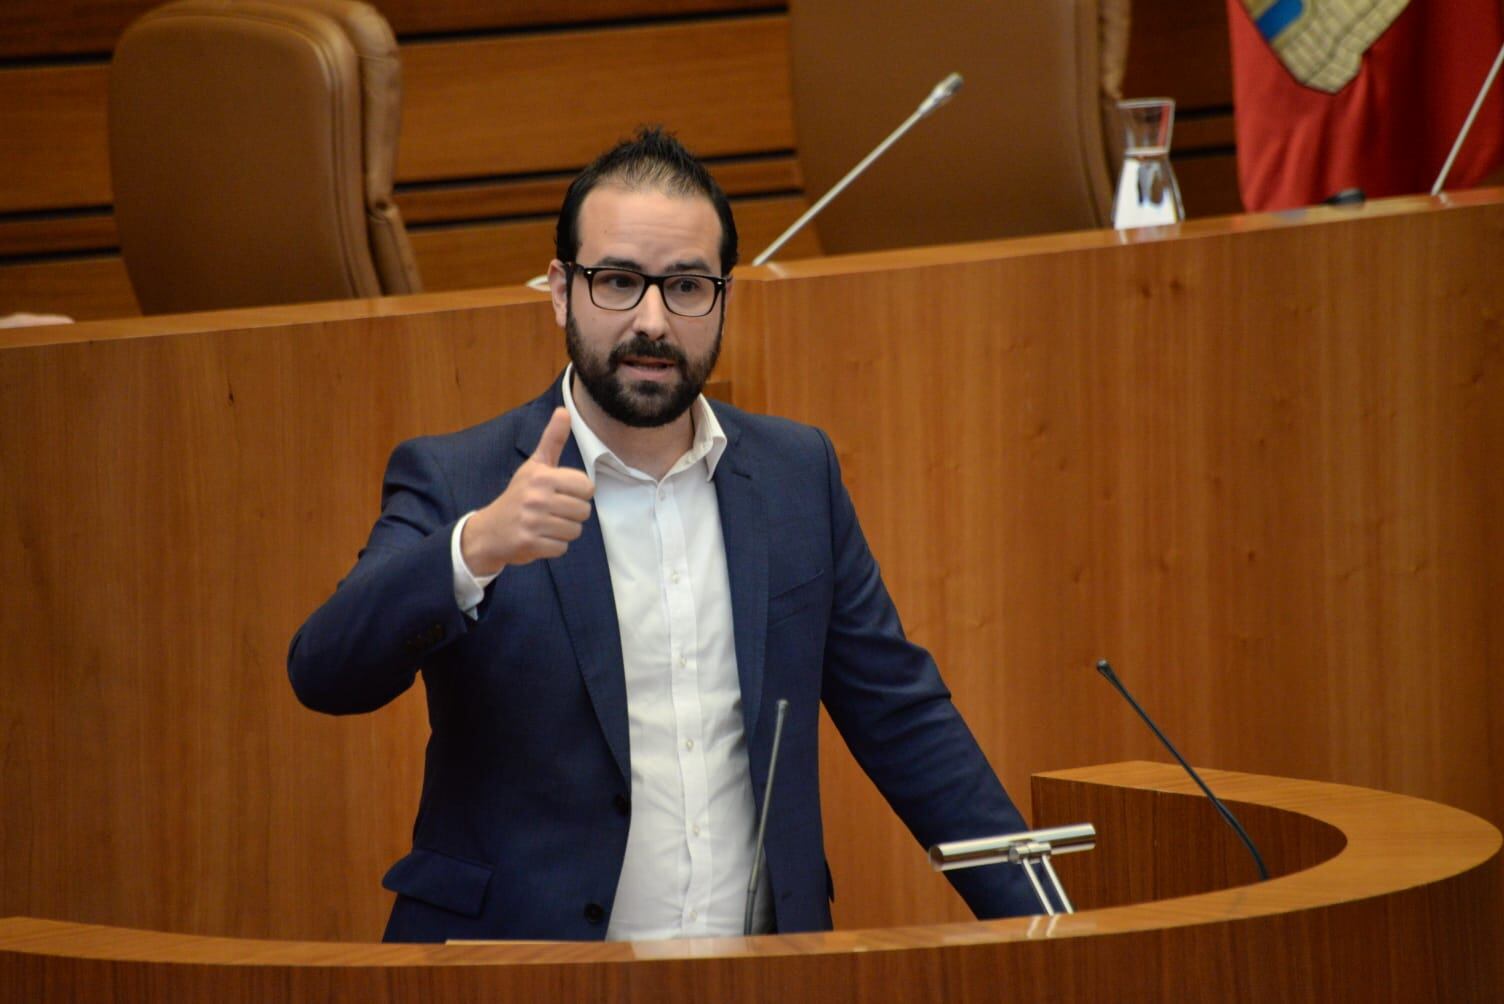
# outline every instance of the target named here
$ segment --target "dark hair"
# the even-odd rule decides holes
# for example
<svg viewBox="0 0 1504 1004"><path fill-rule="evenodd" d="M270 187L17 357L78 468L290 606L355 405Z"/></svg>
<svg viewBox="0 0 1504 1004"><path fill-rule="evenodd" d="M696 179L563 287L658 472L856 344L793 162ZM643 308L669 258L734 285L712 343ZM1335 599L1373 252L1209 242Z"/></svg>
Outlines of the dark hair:
<svg viewBox="0 0 1504 1004"><path fill-rule="evenodd" d="M702 163L671 134L657 126L640 127L633 139L622 141L596 159L573 180L567 192L556 224L555 255L562 262L573 262L579 250L578 220L580 208L586 196L602 182L618 183L630 189L658 188L672 195L703 196L710 200L721 222L720 265L722 275L729 274L738 260L738 237L733 215L726 195Z"/></svg>

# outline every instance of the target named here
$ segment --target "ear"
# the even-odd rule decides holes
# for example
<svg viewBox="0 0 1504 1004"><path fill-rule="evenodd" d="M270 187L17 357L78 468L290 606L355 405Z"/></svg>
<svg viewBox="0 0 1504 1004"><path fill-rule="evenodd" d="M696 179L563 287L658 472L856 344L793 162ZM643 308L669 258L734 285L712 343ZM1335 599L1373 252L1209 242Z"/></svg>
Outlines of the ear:
<svg viewBox="0 0 1504 1004"><path fill-rule="evenodd" d="M569 278L569 273L561 261L555 259L550 262L547 275L549 288L557 326L562 328L566 325L567 315L567 298Z"/></svg>

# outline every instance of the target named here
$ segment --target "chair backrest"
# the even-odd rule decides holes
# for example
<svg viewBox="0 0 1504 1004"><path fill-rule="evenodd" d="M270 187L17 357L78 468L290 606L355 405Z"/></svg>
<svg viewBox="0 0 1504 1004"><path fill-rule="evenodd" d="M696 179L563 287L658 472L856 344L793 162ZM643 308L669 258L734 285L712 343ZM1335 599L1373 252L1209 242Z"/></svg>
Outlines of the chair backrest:
<svg viewBox="0 0 1504 1004"><path fill-rule="evenodd" d="M822 194L906 117L935 84L953 70L962 73L966 84L950 103L919 124L816 219L821 244L828 253L931 244L1100 227L1111 223L1112 151L1119 146L1112 106L1118 96L1126 57L1129 0L939 0L791 0L793 98L800 164L810 196Z"/></svg>
<svg viewBox="0 0 1504 1004"><path fill-rule="evenodd" d="M391 192L402 97L396 40L383 17L367 4L342 0L179 0L146 13L125 31L116 49L111 69L109 123L113 194L122 254L143 313L161 313L417 292L417 269Z"/></svg>

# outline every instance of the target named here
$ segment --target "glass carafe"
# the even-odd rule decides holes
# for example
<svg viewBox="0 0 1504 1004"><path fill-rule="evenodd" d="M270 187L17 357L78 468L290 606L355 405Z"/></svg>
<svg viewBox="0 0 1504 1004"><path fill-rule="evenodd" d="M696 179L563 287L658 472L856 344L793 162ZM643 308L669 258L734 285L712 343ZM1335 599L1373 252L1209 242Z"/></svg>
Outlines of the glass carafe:
<svg viewBox="0 0 1504 1004"><path fill-rule="evenodd" d="M1124 132L1124 156L1113 208L1113 226L1120 229L1176 223L1185 218L1180 193L1170 163L1169 152L1173 124L1175 101L1167 97L1119 101L1117 105Z"/></svg>

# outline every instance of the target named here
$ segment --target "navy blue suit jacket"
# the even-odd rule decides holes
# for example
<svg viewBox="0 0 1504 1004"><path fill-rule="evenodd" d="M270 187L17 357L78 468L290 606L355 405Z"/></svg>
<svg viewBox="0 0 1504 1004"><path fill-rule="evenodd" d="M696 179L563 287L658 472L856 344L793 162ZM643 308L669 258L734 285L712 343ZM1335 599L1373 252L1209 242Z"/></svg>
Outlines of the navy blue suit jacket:
<svg viewBox="0 0 1504 1004"><path fill-rule="evenodd" d="M543 397L477 427L402 443L389 461L381 514L354 569L291 641L289 672L297 696L311 708L340 715L377 709L405 691L422 669L431 729L412 851L390 869L383 883L398 894L386 933L387 940L418 941L458 938L598 939L604 935L623 859L630 814L628 723L623 665L612 587L598 518L593 514L564 556L504 569L471 622L453 599L450 537L457 518L494 500L534 449L561 395L557 381ZM714 474L730 581L736 654L753 787L760 804L778 697L790 701L765 849L776 927L781 932L827 929L832 888L824 854L818 782L818 707L822 700L856 758L921 844L1024 829L1024 824L961 718L928 653L906 640L842 482L832 446L817 429L712 403L729 443ZM975 913L983 917L1037 912L1021 870L1005 865L949 874ZM560 463L583 467L571 437Z"/></svg>

